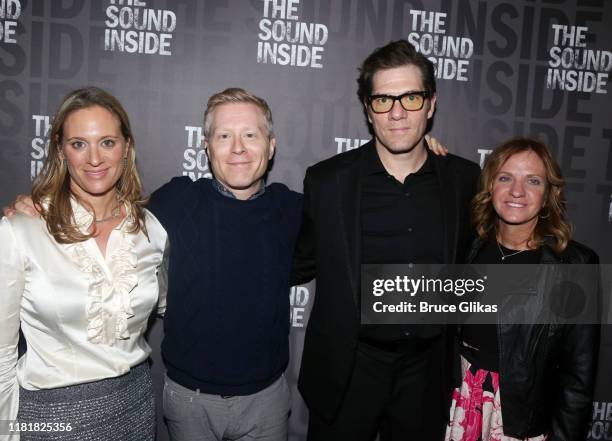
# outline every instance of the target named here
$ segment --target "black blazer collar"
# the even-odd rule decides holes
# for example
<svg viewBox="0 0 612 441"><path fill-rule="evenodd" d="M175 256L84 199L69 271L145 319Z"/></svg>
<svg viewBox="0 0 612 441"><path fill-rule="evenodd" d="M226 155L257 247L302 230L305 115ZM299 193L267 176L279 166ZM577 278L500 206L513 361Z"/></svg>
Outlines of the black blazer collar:
<svg viewBox="0 0 612 441"><path fill-rule="evenodd" d="M432 155L433 162L436 175L437 175L440 189L443 231L443 254L444 262L448 263L452 263L456 262L458 241L459 239L459 214L462 209L467 209L467 207L460 207L461 201L458 183L460 181L456 175L456 171L449 166L449 159L440 156Z"/></svg>
<svg viewBox="0 0 612 441"><path fill-rule="evenodd" d="M340 212L340 219L342 226L343 236L346 253L347 268L351 283L354 303L358 307L360 301L361 245L361 218L360 214L361 198L361 177L367 162L367 157L375 149L373 140L359 148L358 152L355 153L354 160L341 170L336 177L337 181Z"/></svg>

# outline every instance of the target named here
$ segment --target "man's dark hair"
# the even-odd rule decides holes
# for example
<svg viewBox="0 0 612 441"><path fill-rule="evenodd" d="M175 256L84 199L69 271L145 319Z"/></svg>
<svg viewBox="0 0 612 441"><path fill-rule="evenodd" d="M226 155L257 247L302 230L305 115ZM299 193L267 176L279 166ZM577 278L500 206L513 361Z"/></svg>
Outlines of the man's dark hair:
<svg viewBox="0 0 612 441"><path fill-rule="evenodd" d="M391 42L384 46L378 48L366 58L359 69L360 75L357 80L358 84L358 95L361 103L372 94L372 80L375 73L380 70L394 68L409 65L415 65L421 72L424 88L432 97L436 93L435 72L433 63L420 53L416 51L414 47L404 39Z"/></svg>

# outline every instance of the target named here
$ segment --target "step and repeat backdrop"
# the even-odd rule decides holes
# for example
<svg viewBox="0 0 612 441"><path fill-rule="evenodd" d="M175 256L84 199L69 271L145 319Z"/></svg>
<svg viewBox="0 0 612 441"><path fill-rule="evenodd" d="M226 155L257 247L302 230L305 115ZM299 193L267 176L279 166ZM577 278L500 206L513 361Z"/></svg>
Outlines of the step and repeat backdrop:
<svg viewBox="0 0 612 441"><path fill-rule="evenodd" d="M49 124L62 97L72 89L92 84L111 91L123 102L135 128L138 164L148 193L177 174L199 179L211 174L202 145L202 116L208 96L227 87L240 86L266 98L272 107L279 146L268 181L279 181L300 192L305 168L317 161L360 146L370 138L356 93L357 66L375 48L395 39L407 39L437 65L438 107L432 133L456 153L481 164L488 152L503 140L516 135L538 136L552 148L566 175L569 215L575 226L576 238L594 248L606 264L612 262L612 4L603 0L524 0L520 1L476 0L80 0L0 0L0 205L4 205L19 193L27 193L44 160ZM612 329L606 329L603 336L599 378L589 440L612 440ZM291 288L292 359L286 375L295 386L299 368L303 336L316 289L314 284ZM290 433L291 441L305 440L308 414L294 386ZM158 352L163 329L158 320L149 337L154 350L154 369L158 393L162 387L163 365ZM167 440L166 429L160 417L158 440Z"/></svg>

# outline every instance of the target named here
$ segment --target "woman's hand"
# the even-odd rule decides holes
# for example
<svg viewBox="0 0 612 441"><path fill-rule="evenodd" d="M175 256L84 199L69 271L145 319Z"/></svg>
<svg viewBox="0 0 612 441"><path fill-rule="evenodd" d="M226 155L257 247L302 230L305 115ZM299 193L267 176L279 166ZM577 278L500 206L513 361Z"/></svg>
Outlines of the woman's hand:
<svg viewBox="0 0 612 441"><path fill-rule="evenodd" d="M450 151L435 138L427 134L426 136L425 134L425 139L429 147L429 148L432 152L433 153L438 156L446 156L448 153Z"/></svg>

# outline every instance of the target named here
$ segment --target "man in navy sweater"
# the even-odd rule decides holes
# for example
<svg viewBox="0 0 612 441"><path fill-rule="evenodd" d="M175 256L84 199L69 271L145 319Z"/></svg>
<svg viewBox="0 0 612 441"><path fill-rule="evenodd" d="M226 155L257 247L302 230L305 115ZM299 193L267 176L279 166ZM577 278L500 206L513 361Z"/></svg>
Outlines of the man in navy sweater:
<svg viewBox="0 0 612 441"><path fill-rule="evenodd" d="M289 356L289 276L301 215L301 196L281 184L264 185L264 177L276 146L270 109L264 100L235 87L216 94L209 99L204 118L205 143L214 179L200 179L194 182L186 177L175 178L153 193L148 207L167 230L170 242L169 286L162 353L167 369L164 391L164 412L172 441L225 439L278 441L286 440L290 399L288 386L283 375Z"/></svg>

